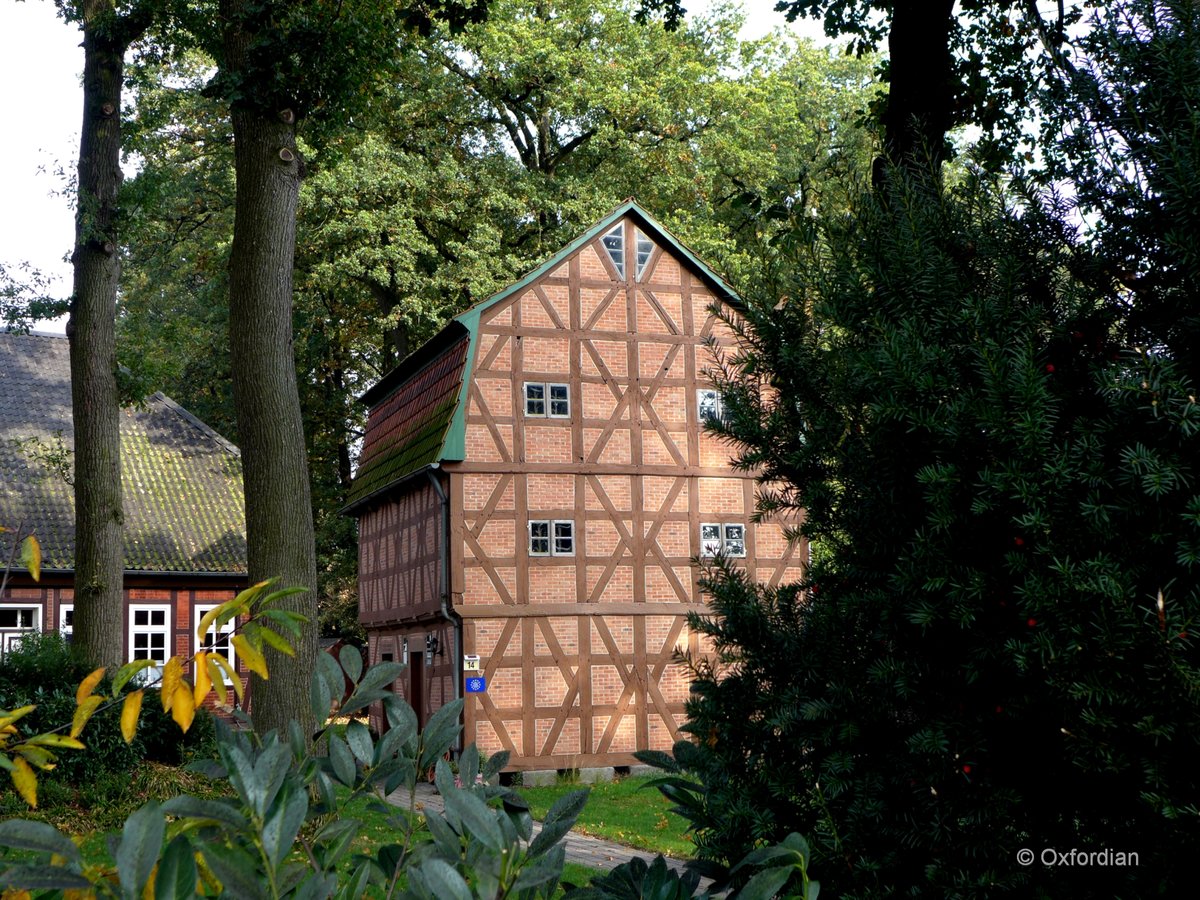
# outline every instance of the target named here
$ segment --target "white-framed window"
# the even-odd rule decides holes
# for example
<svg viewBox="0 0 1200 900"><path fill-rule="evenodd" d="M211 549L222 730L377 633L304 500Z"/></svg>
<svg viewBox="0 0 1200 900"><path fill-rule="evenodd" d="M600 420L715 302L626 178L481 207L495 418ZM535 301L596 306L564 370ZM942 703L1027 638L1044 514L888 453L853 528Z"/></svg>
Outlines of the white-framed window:
<svg viewBox="0 0 1200 900"><path fill-rule="evenodd" d="M74 603L60 603L58 611L58 631L66 641L70 642L73 634L73 625Z"/></svg>
<svg viewBox="0 0 1200 900"><path fill-rule="evenodd" d="M143 670L136 676L141 684L161 677L162 668L170 656L171 620L171 606L164 604L131 604L129 608L129 661L152 659L156 665Z"/></svg>
<svg viewBox="0 0 1200 900"><path fill-rule="evenodd" d="M640 281L646 266L654 248L653 242L638 229L636 231L636 263L635 278Z"/></svg>
<svg viewBox="0 0 1200 900"><path fill-rule="evenodd" d="M559 383L534 383L526 382L524 386L526 416L547 416L555 418L569 418L570 412L569 385Z"/></svg>
<svg viewBox="0 0 1200 900"><path fill-rule="evenodd" d="M620 278L625 278L624 251L624 229L623 224L618 224L602 237L602 243L610 258Z"/></svg>
<svg viewBox="0 0 1200 900"><path fill-rule="evenodd" d="M0 635L2 639L0 650L5 652L18 646L25 636L41 629L42 609L41 605L27 605L5 604L0 606Z"/></svg>
<svg viewBox="0 0 1200 900"><path fill-rule="evenodd" d="M529 522L529 556L570 556L574 554L574 522L570 520L535 520Z"/></svg>
<svg viewBox="0 0 1200 900"><path fill-rule="evenodd" d="M714 389L699 389L697 393L698 409L698 415L701 423L710 422L722 422L727 420L727 413L723 398L720 392Z"/></svg>
<svg viewBox="0 0 1200 900"><path fill-rule="evenodd" d="M236 656L231 641L232 636L236 627L236 619L231 619L218 629L215 622L211 624L202 641L196 643L195 652L201 652L218 653L228 660L232 669L236 672ZM195 639L195 631L204 615L215 608L218 604L196 605L193 610L193 639ZM223 679L226 684L231 683L227 673L222 670Z"/></svg>
<svg viewBox="0 0 1200 900"><path fill-rule="evenodd" d="M744 558L746 554L746 525L739 523L702 523L700 527L700 556L705 557L714 557L720 554L733 558Z"/></svg>

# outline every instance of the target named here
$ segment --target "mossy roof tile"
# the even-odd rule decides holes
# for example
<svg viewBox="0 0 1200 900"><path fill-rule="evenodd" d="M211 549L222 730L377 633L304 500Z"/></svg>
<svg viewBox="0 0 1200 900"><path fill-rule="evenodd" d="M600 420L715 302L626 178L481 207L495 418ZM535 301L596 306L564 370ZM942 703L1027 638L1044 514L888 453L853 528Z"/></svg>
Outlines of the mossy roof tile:
<svg viewBox="0 0 1200 900"><path fill-rule="evenodd" d="M125 533L125 567L127 571L164 572L246 573L246 548L241 459L237 448L164 395L156 392L139 407L120 410L121 459ZM73 570L75 537L73 488L46 456L58 450L74 451L68 340L57 336L0 333L0 525L34 532L42 545L46 569Z"/></svg>

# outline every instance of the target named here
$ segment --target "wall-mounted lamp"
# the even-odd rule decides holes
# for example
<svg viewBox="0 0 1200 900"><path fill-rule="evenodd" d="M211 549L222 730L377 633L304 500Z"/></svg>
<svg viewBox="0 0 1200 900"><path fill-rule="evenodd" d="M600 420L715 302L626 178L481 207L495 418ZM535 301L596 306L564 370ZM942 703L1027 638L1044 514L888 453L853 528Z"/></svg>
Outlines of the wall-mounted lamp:
<svg viewBox="0 0 1200 900"><path fill-rule="evenodd" d="M427 661L431 660L433 656L441 656L443 651L441 650L439 638L435 635L431 634L426 636L426 647Z"/></svg>

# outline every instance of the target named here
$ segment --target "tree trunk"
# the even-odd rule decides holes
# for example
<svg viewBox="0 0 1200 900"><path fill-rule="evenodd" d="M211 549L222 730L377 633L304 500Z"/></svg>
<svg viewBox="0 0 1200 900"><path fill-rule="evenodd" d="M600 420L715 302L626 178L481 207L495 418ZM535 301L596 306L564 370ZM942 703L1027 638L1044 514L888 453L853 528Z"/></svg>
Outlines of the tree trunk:
<svg viewBox="0 0 1200 900"><path fill-rule="evenodd" d="M275 116L234 100L231 110L235 147L236 196L234 233L230 261L230 341L234 403L244 471L249 575L251 583L277 576L281 587L303 586L308 592L288 598L287 604L310 618L292 658L268 649L269 680L254 679L252 691L255 726L260 733L284 727L296 718L305 734L312 734L314 723L309 704L309 678L316 664L317 583L314 534L306 449L296 377L292 330L292 275L300 168L293 115L285 110ZM250 35L241 24L247 0L222 0L221 9L225 22L225 66L235 75L244 73Z"/></svg>
<svg viewBox="0 0 1200 900"><path fill-rule="evenodd" d="M950 38L954 22L953 15L954 0L898 0L893 7L889 37L889 82L887 102L882 117L885 157L876 168L875 178L877 185L887 162L915 171L938 171L946 156L946 135L951 123L956 96Z"/></svg>
<svg viewBox="0 0 1200 900"><path fill-rule="evenodd" d="M84 4L84 38L83 113L79 162L73 288L68 327L73 405L75 528L75 644L91 663L116 668L126 661L124 642L123 573L123 513L121 489L118 386L115 341L115 303L120 270L115 219L120 185L121 103L124 52L128 43L115 26L110 2Z"/></svg>

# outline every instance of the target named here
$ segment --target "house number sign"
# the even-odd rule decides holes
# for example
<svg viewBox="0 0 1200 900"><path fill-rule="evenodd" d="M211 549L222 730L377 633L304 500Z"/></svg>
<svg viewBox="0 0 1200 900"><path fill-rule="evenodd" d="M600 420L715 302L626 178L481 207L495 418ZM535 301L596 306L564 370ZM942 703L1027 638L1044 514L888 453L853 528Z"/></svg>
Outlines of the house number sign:
<svg viewBox="0 0 1200 900"><path fill-rule="evenodd" d="M480 669L480 657L477 655L464 655L463 662L463 668L465 672L478 672Z"/></svg>

